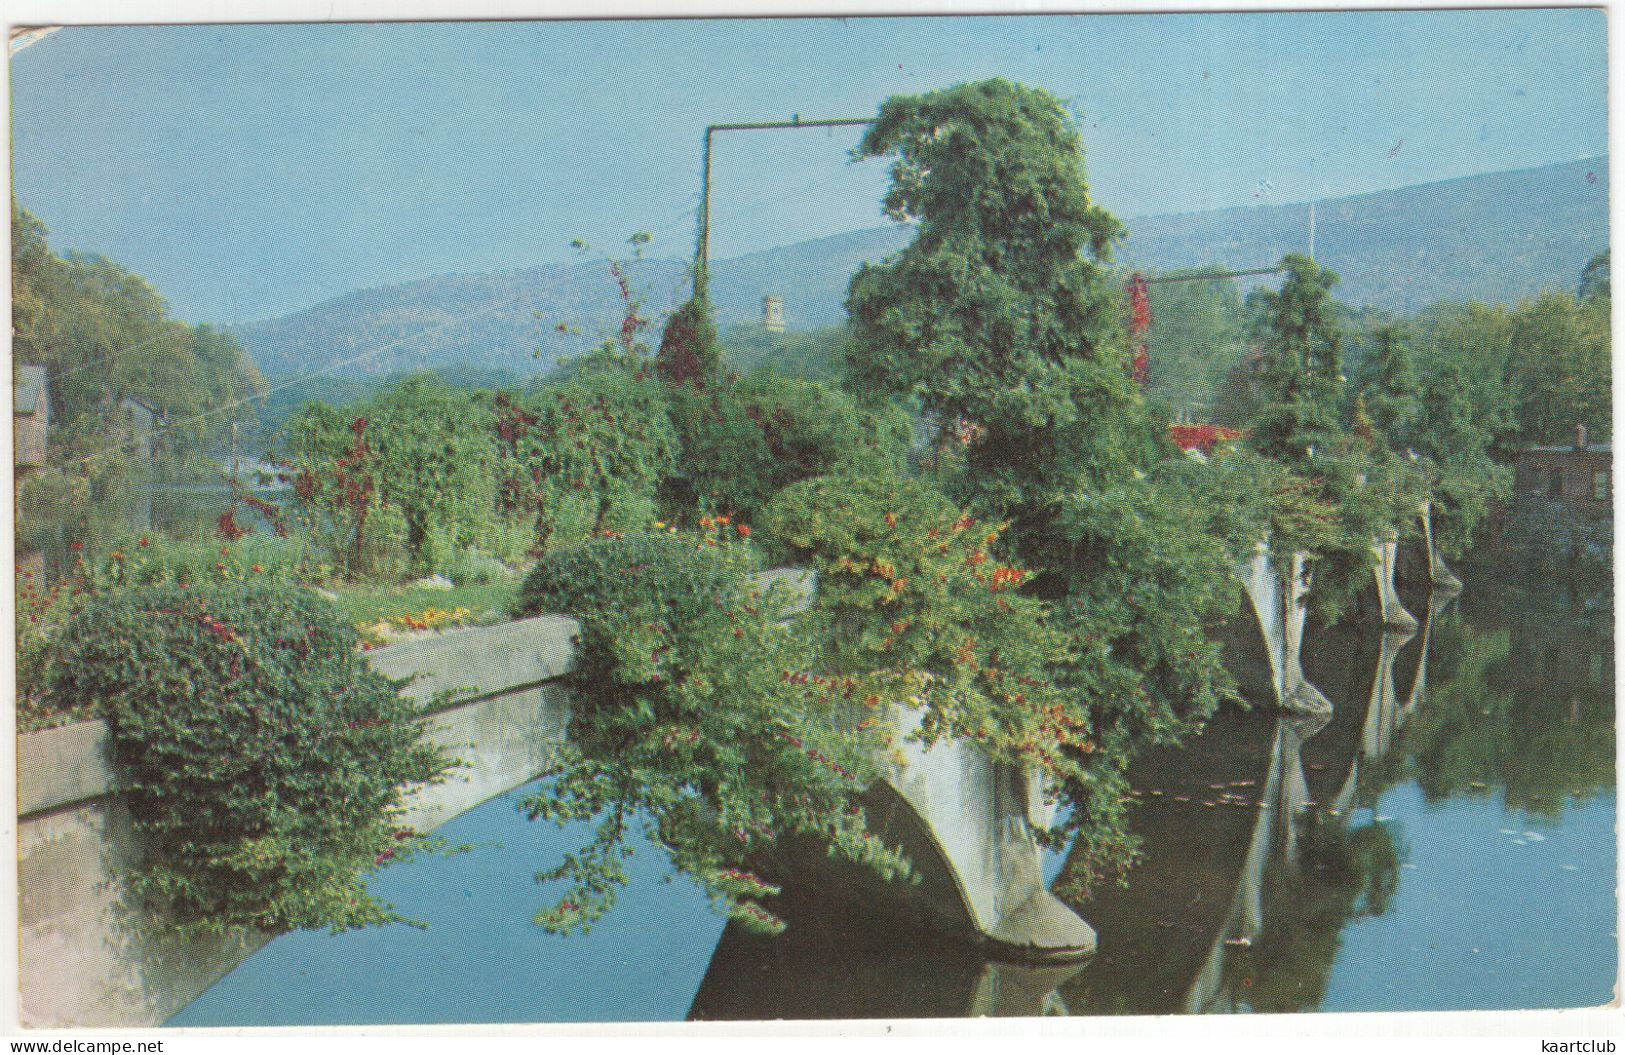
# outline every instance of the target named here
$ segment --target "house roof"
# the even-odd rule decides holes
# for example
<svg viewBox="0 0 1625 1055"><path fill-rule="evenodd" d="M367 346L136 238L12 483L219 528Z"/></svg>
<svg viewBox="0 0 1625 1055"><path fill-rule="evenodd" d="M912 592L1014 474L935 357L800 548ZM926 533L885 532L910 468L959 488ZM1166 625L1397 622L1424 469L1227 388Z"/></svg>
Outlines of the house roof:
<svg viewBox="0 0 1625 1055"><path fill-rule="evenodd" d="M15 370L14 415L31 415L36 411L45 389L46 379L46 371L43 366L33 365L19 365Z"/></svg>

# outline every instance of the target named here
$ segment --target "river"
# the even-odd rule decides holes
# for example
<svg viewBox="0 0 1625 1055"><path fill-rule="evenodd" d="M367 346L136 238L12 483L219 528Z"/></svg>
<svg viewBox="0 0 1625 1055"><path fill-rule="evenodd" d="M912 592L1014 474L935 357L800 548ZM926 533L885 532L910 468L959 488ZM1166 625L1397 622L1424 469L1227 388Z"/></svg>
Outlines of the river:
<svg viewBox="0 0 1625 1055"><path fill-rule="evenodd" d="M672 875L657 850L641 845L617 909L588 935L559 939L529 922L556 895L533 881L588 834L529 823L515 809L521 791L487 802L441 830L468 852L384 869L373 889L426 928L395 927L336 935L300 933L276 939L169 1021L170 1026L256 1026L373 1023L528 1022L1222 1012L1481 1010L1598 1006L1612 999L1617 960L1612 606L1596 574L1583 582L1487 559L1461 570L1467 589L1455 598L1404 595L1424 626L1412 636L1310 626L1305 671L1337 706L1329 724L1283 721L1265 708L1222 711L1192 743L1143 757L1132 770L1143 855L1126 888L1103 891L1079 910L1098 929L1101 953L1083 964L1039 969L985 963L968 950L890 931L883 920L857 919L811 892L786 891L786 933L767 939L724 926L694 884ZM1068 865L1054 854L1051 878Z"/></svg>

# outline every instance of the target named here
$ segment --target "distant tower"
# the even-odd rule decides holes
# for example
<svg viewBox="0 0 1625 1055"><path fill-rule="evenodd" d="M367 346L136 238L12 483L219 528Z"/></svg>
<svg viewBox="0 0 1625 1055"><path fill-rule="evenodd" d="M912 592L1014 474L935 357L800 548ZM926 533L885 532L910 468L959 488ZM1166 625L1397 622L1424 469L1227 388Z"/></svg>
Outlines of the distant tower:
<svg viewBox="0 0 1625 1055"><path fill-rule="evenodd" d="M761 324L764 330L776 333L782 333L786 329L783 297L775 293L764 296L762 303L762 315Z"/></svg>

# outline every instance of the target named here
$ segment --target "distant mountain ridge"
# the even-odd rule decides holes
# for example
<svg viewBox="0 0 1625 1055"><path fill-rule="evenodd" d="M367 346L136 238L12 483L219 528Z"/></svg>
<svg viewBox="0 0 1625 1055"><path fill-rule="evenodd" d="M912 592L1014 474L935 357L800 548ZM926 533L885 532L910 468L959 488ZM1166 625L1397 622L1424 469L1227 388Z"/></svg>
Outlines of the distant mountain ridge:
<svg viewBox="0 0 1625 1055"><path fill-rule="evenodd" d="M1316 258L1342 277L1338 298L1407 314L1439 300L1513 301L1548 288L1573 289L1586 260L1609 245L1607 157L1468 177L1318 202L1316 209ZM549 369L559 357L582 353L619 326L620 308L615 282L603 260L485 274L450 275L349 293L287 316L230 327L266 375L274 378L320 370L341 377L450 365L532 371ZM712 262L711 292L720 325L756 319L763 294L781 293L792 329L840 323L849 276L864 262L881 260L911 240L911 228L896 226L851 232ZM1215 263L1238 269L1273 265L1286 253L1308 250L1308 204L1291 204L1139 217L1123 221L1131 234L1116 256L1119 266L1165 270ZM646 313L657 320L687 297L686 260L656 259L629 263L628 274Z"/></svg>

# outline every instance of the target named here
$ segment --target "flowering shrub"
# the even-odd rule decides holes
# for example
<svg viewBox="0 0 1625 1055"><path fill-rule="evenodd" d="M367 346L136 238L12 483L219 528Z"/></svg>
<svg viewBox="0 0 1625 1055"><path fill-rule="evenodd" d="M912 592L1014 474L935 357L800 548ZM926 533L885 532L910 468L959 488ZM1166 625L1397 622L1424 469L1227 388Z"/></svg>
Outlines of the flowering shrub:
<svg viewBox="0 0 1625 1055"><path fill-rule="evenodd" d="M504 515L532 522L537 555L554 545L578 542L599 531L647 523L653 513L656 486L673 468L677 446L661 385L634 361L601 356L586 360L569 381L520 396L498 394L494 398L498 506Z"/></svg>
<svg viewBox="0 0 1625 1055"><path fill-rule="evenodd" d="M459 606L453 609L428 608L420 613L406 613L393 618L391 622L405 629L417 631L435 630L462 625L468 622L472 614L468 608Z"/></svg>
<svg viewBox="0 0 1625 1055"><path fill-rule="evenodd" d="M559 822L598 819L596 839L541 879L570 881L568 892L536 921L557 934L586 929L612 907L624 876L625 836L636 825L670 852L674 864L703 883L721 910L747 928L774 933L784 924L760 902L777 890L752 872L753 856L789 834L819 837L840 854L891 878L907 871L903 860L868 832L857 798L872 779L873 733L855 728L842 687L804 676L806 650L780 622L785 596L752 587L753 560L739 524L711 519L699 533L670 530L603 537L547 554L521 588L520 613L568 612L580 620L570 735L545 791L525 801L531 817Z"/></svg>
<svg viewBox="0 0 1625 1055"><path fill-rule="evenodd" d="M307 404L286 426L281 440L282 478L293 487L297 522L352 576L378 571L398 552L405 566L391 570L421 574L438 570L458 546L471 542L490 521L495 490L489 411L469 394L446 386L432 375L421 374L408 377L364 403L340 410L318 403Z"/></svg>
<svg viewBox="0 0 1625 1055"><path fill-rule="evenodd" d="M816 667L855 683L855 695L872 708L895 705L923 711L919 737L928 743L943 735L973 739L992 758L1041 771L1074 798L1073 816L1093 779L1101 725L1090 697L1066 690L1056 677L1078 661L1076 643L1056 623L1051 605L1022 591L1032 573L998 556L1003 525L980 523L922 481L832 475L795 484L774 498L762 515L763 534L819 574L819 595L803 629L817 645Z"/></svg>
<svg viewBox="0 0 1625 1055"><path fill-rule="evenodd" d="M93 598L68 622L60 636L46 703L60 709L91 700L110 727L117 780L149 851L125 878L131 895L166 913L184 935L322 928L336 930L397 921L395 913L367 893L365 876L384 861L406 855L417 842L397 821L406 787L439 778L448 762L422 740L416 707L396 694L399 685L369 670L356 648L355 633L324 600L303 589L232 582L204 587L137 587Z"/></svg>
<svg viewBox="0 0 1625 1055"><path fill-rule="evenodd" d="M682 443L677 477L667 486L667 508L673 512L697 506L753 519L772 494L796 481L837 471L871 471L889 474L903 467L911 433L908 416L893 406L879 411L861 408L849 394L815 381L781 378L764 373L737 380L721 378L708 387L672 387L672 416Z"/></svg>

